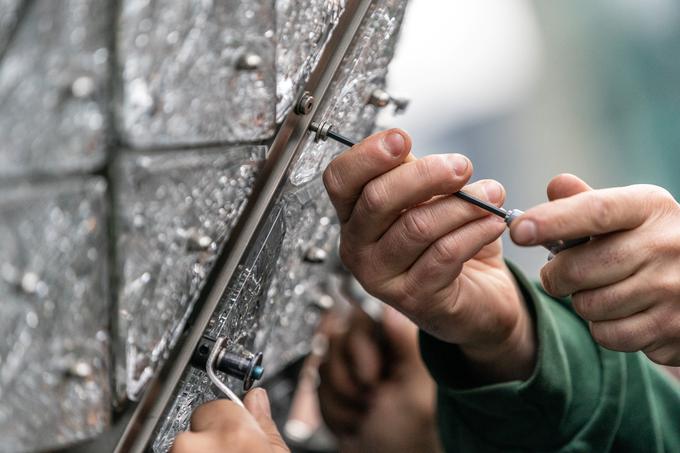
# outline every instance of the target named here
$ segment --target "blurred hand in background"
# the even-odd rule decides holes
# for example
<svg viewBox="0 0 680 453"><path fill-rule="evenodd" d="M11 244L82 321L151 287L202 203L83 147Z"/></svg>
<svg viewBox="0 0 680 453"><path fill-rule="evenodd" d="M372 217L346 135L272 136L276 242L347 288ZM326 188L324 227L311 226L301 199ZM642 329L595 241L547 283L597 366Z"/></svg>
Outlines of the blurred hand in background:
<svg viewBox="0 0 680 453"><path fill-rule="evenodd" d="M321 380L319 394L321 411L328 426L338 439L339 448L342 453L361 452L393 452L397 451L420 452L432 452L441 451L436 430L435 413L435 385L420 358L417 336L417 327L396 310L386 306L382 323L377 323L357 308L353 310L347 327L329 334L329 347L327 357L320 369Z"/></svg>

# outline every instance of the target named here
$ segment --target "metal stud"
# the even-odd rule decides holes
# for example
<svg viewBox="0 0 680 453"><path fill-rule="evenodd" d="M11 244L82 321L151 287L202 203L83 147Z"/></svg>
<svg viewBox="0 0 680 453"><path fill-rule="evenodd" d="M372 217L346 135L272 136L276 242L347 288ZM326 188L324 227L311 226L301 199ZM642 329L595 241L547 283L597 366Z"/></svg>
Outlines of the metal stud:
<svg viewBox="0 0 680 453"><path fill-rule="evenodd" d="M305 115L309 113L312 109L314 105L315 99L309 91L303 92L295 106L295 113L299 115Z"/></svg>
<svg viewBox="0 0 680 453"><path fill-rule="evenodd" d="M251 71L256 70L260 68L263 62L263 60L261 56L255 53L250 52L246 52L239 57L236 63L237 69Z"/></svg>
<svg viewBox="0 0 680 453"><path fill-rule="evenodd" d="M323 248L312 246L305 252L304 259L306 262L313 263L321 263L325 262L328 257L328 253Z"/></svg>
<svg viewBox="0 0 680 453"><path fill-rule="evenodd" d="M381 89L375 89L371 94L369 98L369 104L373 105L379 108L384 108L389 104L391 100L391 96L385 91Z"/></svg>

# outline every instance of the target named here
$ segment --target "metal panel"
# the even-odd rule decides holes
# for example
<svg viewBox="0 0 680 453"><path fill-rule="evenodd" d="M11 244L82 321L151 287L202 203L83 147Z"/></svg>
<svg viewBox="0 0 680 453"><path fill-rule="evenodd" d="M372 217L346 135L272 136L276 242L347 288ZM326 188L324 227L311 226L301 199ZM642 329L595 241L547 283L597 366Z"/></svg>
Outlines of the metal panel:
<svg viewBox="0 0 680 453"><path fill-rule="evenodd" d="M371 6L369 16L362 24L329 89L329 95L325 97L318 111L322 113L316 117L316 121L328 121L349 138L359 140L372 132L378 108L368 102L373 91L384 86L388 65L392 58L407 0L386 0L374 2ZM343 145L330 141L316 143L310 135L305 145L305 149L294 164L290 179L292 183L298 185L303 184L316 176L323 171L333 157L345 149Z"/></svg>
<svg viewBox="0 0 680 453"><path fill-rule="evenodd" d="M275 121L275 57L273 0L226 0L191 2L176 0L122 0L117 36L121 89L117 96L117 112L124 139L130 147L150 147L258 140L273 136Z"/></svg>
<svg viewBox="0 0 680 453"><path fill-rule="evenodd" d="M246 204L265 152L262 146L240 147L139 154L124 153L117 165L117 198L118 240L117 253L121 283L119 295L119 354L118 387L126 383L128 397L136 399L179 335L217 255Z"/></svg>
<svg viewBox="0 0 680 453"><path fill-rule="evenodd" d="M301 88L307 81L311 73L318 63L324 48L337 24L339 19L345 8L345 0L276 0L277 50L276 60L277 72L277 122L281 122L285 116L291 109L295 101L295 97Z"/></svg>
<svg viewBox="0 0 680 453"><path fill-rule="evenodd" d="M0 176L24 175L30 172L59 173L92 169L103 163L104 159L109 42L111 6L107 0L37 0L29 4L0 65L0 97L2 108L0 119Z"/></svg>
<svg viewBox="0 0 680 453"><path fill-rule="evenodd" d="M110 417L110 399L107 266L105 184L99 177L59 183L4 190L0 199L0 336L0 451L35 450L57 447L90 437L102 431L108 425Z"/></svg>

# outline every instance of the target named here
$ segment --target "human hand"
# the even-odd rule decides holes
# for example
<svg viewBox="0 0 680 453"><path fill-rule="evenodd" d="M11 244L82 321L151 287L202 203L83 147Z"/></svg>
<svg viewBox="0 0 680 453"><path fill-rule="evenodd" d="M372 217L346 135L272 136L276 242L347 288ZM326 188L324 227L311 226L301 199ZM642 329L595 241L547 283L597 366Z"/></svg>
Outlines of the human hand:
<svg viewBox="0 0 680 453"><path fill-rule="evenodd" d="M248 392L244 400L246 410L227 400L217 400L204 404L194 411L191 420L190 431L184 432L177 436L170 453L288 453L289 450L282 439L271 417L269 401L266 392L262 389L258 388Z"/></svg>
<svg viewBox="0 0 680 453"><path fill-rule="evenodd" d="M326 424L336 436L342 453L373 451L378 452L408 451L415 452L433 452L440 451L435 419L435 385L420 358L417 337L417 327L397 311L387 307L380 325L358 309L353 312L347 328L329 334L329 349L325 360L320 369L321 382L319 388L320 407Z"/></svg>
<svg viewBox="0 0 680 453"><path fill-rule="evenodd" d="M548 184L548 196L551 201L530 209L510 225L513 241L521 245L532 245L555 239L570 239L586 236L594 237L590 242L561 252L541 269L541 280L548 294L559 297L571 295L575 311L588 321L593 338L604 347L619 351L642 351L656 363L680 366L680 221L680 206L666 190L653 185L639 185L598 190L593 190L583 181L572 175L564 174L556 177Z"/></svg>
<svg viewBox="0 0 680 453"><path fill-rule="evenodd" d="M337 212L341 225L340 255L344 263L369 293L398 309L425 331L446 342L458 344L478 374L492 381L527 378L533 369L535 346L532 323L515 286L514 279L504 263L499 237L506 226L501 220L450 195L463 187L472 174L472 165L466 157L457 154L433 155L417 160L409 158L410 139L404 131L390 130L373 135L336 158L324 172L324 183ZM464 190L500 206L504 199L504 189L495 181L485 180L469 185Z"/></svg>

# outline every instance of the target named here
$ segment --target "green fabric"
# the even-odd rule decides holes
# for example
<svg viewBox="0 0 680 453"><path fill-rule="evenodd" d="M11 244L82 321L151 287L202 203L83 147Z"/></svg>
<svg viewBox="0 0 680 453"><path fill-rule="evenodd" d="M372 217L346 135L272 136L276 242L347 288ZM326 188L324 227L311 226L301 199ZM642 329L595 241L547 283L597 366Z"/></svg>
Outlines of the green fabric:
<svg viewBox="0 0 680 453"><path fill-rule="evenodd" d="M537 365L530 379L472 388L464 387L465 363L455 345L443 342L423 332L420 336L421 355L438 385L438 421L441 438L447 452L567 451L572 452L680 452L680 386L641 354L618 353L601 348L592 340L586 324L572 311L568 300L555 300L512 268L536 323L538 343Z"/></svg>

